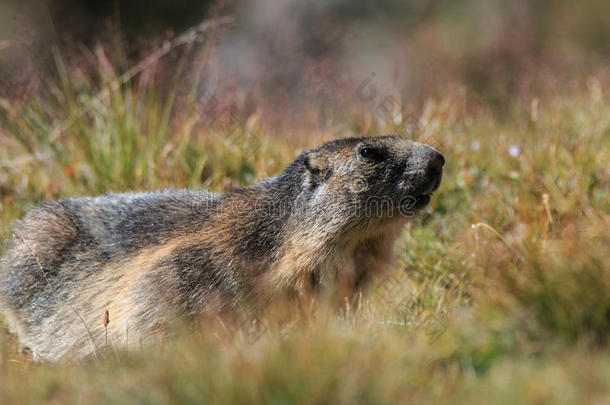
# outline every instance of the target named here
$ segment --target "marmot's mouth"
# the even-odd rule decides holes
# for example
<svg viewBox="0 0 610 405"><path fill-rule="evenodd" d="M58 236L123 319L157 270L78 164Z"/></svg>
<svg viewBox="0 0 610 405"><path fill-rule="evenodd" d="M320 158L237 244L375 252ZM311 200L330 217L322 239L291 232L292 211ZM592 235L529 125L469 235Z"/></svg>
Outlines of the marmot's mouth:
<svg viewBox="0 0 610 405"><path fill-rule="evenodd" d="M430 203L431 199L431 193L422 194L417 196L408 196L402 199L401 204L401 211L407 214L411 214L415 211L417 211L425 207Z"/></svg>
<svg viewBox="0 0 610 405"><path fill-rule="evenodd" d="M419 196L415 197L415 200L412 209L417 210L421 209L425 207L430 203L431 199L431 193L429 194L423 194Z"/></svg>
<svg viewBox="0 0 610 405"><path fill-rule="evenodd" d="M401 201L400 208L405 212L412 214L412 213L425 207L430 203L432 194L439 188L442 177L442 173L440 170L429 173L422 169L418 169L407 172L410 173L415 173L418 175L409 179L411 184L407 187L408 193Z"/></svg>

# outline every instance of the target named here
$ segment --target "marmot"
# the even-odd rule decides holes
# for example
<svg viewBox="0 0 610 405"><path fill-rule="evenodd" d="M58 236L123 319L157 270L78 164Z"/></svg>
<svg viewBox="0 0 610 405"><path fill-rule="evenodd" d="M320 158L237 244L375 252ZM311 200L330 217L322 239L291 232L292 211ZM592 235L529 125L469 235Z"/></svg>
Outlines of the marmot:
<svg viewBox="0 0 610 405"><path fill-rule="evenodd" d="M55 360L67 355L83 356L93 352L96 342L103 344L106 331L112 341L136 344L149 337L171 317L179 314L190 316L221 312L263 298L273 301L286 294L299 296L333 290L345 296L361 288L371 276L385 267L392 257L392 246L409 216L429 203L431 193L440 186L444 157L432 147L395 136L337 139L300 155L280 174L249 187L239 188L223 195L200 191L164 191L136 194L115 194L50 202L32 210L16 225L13 239L0 264L0 310L24 347L28 347L39 359ZM103 321L106 310L111 326L105 331Z"/></svg>

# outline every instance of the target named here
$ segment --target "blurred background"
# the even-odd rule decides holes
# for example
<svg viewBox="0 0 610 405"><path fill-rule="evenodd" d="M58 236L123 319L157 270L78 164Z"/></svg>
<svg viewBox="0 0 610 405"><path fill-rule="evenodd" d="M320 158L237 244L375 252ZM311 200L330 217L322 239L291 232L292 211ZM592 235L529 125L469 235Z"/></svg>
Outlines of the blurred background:
<svg viewBox="0 0 610 405"><path fill-rule="evenodd" d="M206 103L212 95L219 101L242 111L247 115L263 104L268 116L271 108L290 120L297 113L304 121L303 108L317 107L314 119L321 119L349 104L363 103L354 92L372 73L377 92L397 98L404 110L418 111L429 97L458 87L470 103L483 103L502 115L515 97L527 102L543 93L569 88L577 78L593 75L605 81L610 52L610 8L604 0L586 0L577 3L565 0L516 1L488 0L319 0L304 2L293 0L212 1L204 0L149 1L144 8L138 2L58 0L24 1L3 0L0 6L0 92L4 98L23 99L44 90L46 80L58 75L52 50L56 47L76 70L96 69L92 56L97 46L102 48L111 66L125 70L180 34L204 20L230 15L235 21L217 27L188 45L179 46L138 74L156 82L159 89L168 89L176 69L177 59L188 53L189 61L180 72L182 91L197 86L199 103Z"/></svg>

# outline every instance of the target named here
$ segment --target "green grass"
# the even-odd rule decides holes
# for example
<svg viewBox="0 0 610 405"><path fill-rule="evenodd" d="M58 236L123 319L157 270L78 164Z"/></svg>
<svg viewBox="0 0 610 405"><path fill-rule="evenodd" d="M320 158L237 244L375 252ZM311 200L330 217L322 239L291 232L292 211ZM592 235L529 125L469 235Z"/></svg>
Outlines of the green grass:
<svg viewBox="0 0 610 405"><path fill-rule="evenodd" d="M517 101L510 116L499 119L480 106L467 110L452 93L432 101L420 119L424 130L416 136L438 147L447 158L445 179L430 208L411 222L397 246L397 260L392 277L377 282L359 306L348 304L335 313L302 315L286 321L228 333L219 323L181 333L177 339L159 347L107 353L98 360L37 365L18 352L15 338L0 328L0 403L339 403L605 403L610 401L610 292L610 270L605 252L609 244L610 102L587 92L584 82L577 92L542 96L538 118L532 116L527 106ZM10 236L10 223L39 201L115 191L189 187L223 191L278 173L300 151L340 135L331 127L293 129L290 135L265 127L256 115L211 127L200 121L192 98L184 97L178 109L174 95L160 96L151 86L138 87L130 82L114 89L112 74L100 71L99 78L72 78L58 57L58 78L48 94L21 104L1 99L0 204L2 241ZM360 122L373 122L365 131L372 135L397 131L396 127L374 119L372 112L354 109L346 124L357 132Z"/></svg>

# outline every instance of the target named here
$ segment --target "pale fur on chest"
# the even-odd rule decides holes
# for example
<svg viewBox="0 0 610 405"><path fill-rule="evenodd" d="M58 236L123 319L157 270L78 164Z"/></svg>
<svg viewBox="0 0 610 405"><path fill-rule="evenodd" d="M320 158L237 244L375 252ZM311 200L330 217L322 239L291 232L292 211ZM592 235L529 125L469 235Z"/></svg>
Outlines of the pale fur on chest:
<svg viewBox="0 0 610 405"><path fill-rule="evenodd" d="M339 294L346 294L363 284L376 274L382 273L394 259L393 247L407 219L399 220L382 225L377 225L373 228L364 229L360 232L353 232L348 236L340 238L328 238L315 232L307 232L294 235L285 240L282 248L267 275L268 284L278 290L288 290L304 296L312 291L312 274L321 286L339 290Z"/></svg>

